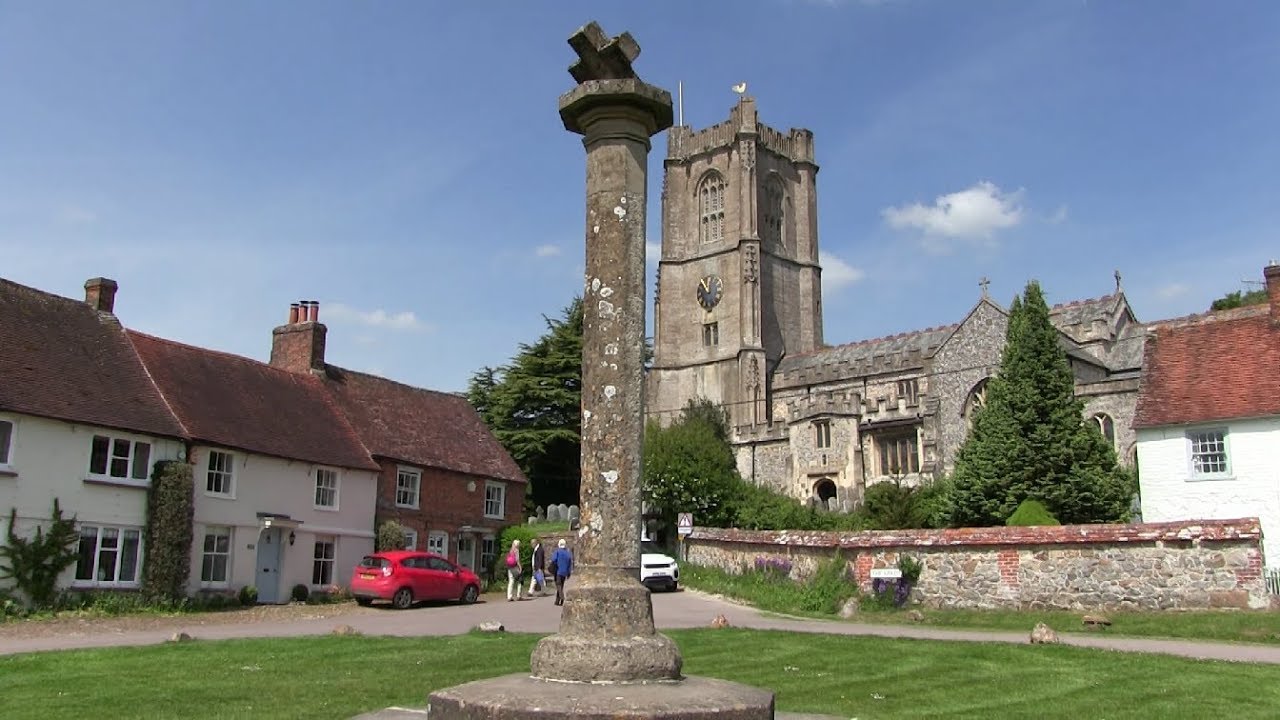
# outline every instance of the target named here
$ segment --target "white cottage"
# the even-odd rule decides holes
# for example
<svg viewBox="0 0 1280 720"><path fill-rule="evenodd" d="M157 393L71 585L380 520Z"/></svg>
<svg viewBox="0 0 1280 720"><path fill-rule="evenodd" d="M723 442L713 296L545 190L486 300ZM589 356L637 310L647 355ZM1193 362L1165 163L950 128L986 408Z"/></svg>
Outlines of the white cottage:
<svg viewBox="0 0 1280 720"><path fill-rule="evenodd" d="M1153 324L1145 346L1142 383L1135 422L1143 519L1149 521L1259 517L1263 528L1265 561L1271 569L1280 568L1280 266L1273 264L1264 269L1269 303Z"/></svg>

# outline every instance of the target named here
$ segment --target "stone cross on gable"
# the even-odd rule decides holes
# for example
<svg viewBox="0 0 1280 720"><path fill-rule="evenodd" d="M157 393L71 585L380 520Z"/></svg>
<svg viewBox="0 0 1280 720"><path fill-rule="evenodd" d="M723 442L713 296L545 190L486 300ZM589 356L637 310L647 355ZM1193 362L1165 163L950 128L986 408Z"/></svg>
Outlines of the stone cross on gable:
<svg viewBox="0 0 1280 720"><path fill-rule="evenodd" d="M639 78L630 64L639 56L640 48L628 31L611 40L598 23L593 21L581 28L567 40L580 59L568 68L570 73L579 84L594 80Z"/></svg>
<svg viewBox="0 0 1280 720"><path fill-rule="evenodd" d="M981 288L982 297L988 297L988 287L990 283L989 279L985 276L980 279L979 284Z"/></svg>

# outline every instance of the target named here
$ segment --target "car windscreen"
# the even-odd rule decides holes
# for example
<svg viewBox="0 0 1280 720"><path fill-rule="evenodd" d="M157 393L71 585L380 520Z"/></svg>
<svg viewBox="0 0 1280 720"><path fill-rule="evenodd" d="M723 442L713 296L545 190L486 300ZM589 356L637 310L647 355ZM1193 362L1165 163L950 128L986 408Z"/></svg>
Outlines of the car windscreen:
<svg viewBox="0 0 1280 720"><path fill-rule="evenodd" d="M378 568L390 566L390 562L387 558L372 556L365 556L360 563L360 567Z"/></svg>

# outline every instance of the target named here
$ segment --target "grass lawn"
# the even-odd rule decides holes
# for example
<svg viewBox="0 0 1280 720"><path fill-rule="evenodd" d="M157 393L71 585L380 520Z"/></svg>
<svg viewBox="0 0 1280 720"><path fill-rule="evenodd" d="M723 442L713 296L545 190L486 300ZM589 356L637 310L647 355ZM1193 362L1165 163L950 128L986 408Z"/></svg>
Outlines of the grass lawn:
<svg viewBox="0 0 1280 720"><path fill-rule="evenodd" d="M1280 644L1280 612L1255 610L1111 612L1102 614L1112 621L1112 626L1099 630L1086 630L1082 624L1083 611L937 610L918 608L925 618L921 621L912 620L904 611L863 611L855 618L856 622L880 624L914 624L952 628L1028 632L1038 622L1044 622L1057 631L1116 635ZM833 619L833 613L815 610L828 598L815 596L812 589L790 581L771 580L757 573L731 575L716 569L687 565L681 567L681 581L689 587L742 600L763 610L785 614Z"/></svg>
<svg viewBox="0 0 1280 720"><path fill-rule="evenodd" d="M849 718L1202 718L1206 717L1273 718L1280 703L1280 666L1196 661L1164 656L1105 652L1070 647L940 642L801 634L735 629L670 632L683 649L686 673L726 679L773 689L779 711L827 713ZM471 680L527 670L535 635L469 635L441 638L337 637L190 642L155 646L40 653L0 657L0 713L6 718L344 718L391 705L422 706L429 691Z"/></svg>

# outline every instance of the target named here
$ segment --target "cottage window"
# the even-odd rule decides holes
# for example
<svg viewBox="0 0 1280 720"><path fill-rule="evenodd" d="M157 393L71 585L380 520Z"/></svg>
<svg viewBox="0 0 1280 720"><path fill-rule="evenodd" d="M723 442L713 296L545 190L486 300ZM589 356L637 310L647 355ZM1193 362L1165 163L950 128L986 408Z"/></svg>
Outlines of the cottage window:
<svg viewBox="0 0 1280 720"><path fill-rule="evenodd" d="M12 465L12 453L14 430L14 423L10 421L0 419L0 467L7 467Z"/></svg>
<svg viewBox="0 0 1280 720"><path fill-rule="evenodd" d="M401 468L398 471L395 502L398 507L415 508L419 507L419 493L421 478L421 472L415 469Z"/></svg>
<svg viewBox="0 0 1280 720"><path fill-rule="evenodd" d="M89 475L94 478L145 481L149 479L150 467L150 444L142 441L133 441L123 438L100 435L94 435L92 439Z"/></svg>
<svg viewBox="0 0 1280 720"><path fill-rule="evenodd" d="M886 476L899 476L919 472L919 458L917 434L914 430L906 432L881 435L875 439L879 450L880 474Z"/></svg>
<svg viewBox="0 0 1280 720"><path fill-rule="evenodd" d="M483 536L481 543L481 568L486 572L491 572L498 550L497 539L493 536Z"/></svg>
<svg viewBox="0 0 1280 720"><path fill-rule="evenodd" d="M718 322L704 323L702 329L703 345L709 347L718 345L719 336L718 329Z"/></svg>
<svg viewBox="0 0 1280 720"><path fill-rule="evenodd" d="M99 587L137 587L141 556L141 528L88 525L81 525L75 580L76 586Z"/></svg>
<svg viewBox="0 0 1280 720"><path fill-rule="evenodd" d="M831 448L831 428L830 421L823 420L813 422L815 434L815 447L819 449Z"/></svg>
<svg viewBox="0 0 1280 720"><path fill-rule="evenodd" d="M448 533L437 531L433 531L428 534L427 547L428 552L434 553L443 556L447 556L448 540Z"/></svg>
<svg viewBox="0 0 1280 720"><path fill-rule="evenodd" d="M314 506L319 509L338 510L339 490L339 477L337 471L329 468L316 468L315 473L315 483Z"/></svg>
<svg viewBox="0 0 1280 720"><path fill-rule="evenodd" d="M707 174L699 185L697 196L698 200L700 222L699 233L700 241L706 243L720 241L724 236L724 212L726 184L722 176L713 171Z"/></svg>
<svg viewBox="0 0 1280 720"><path fill-rule="evenodd" d="M230 562L231 540L231 527L207 527L204 538L201 573L201 586L225 586L228 581L228 574Z"/></svg>
<svg viewBox="0 0 1280 720"><path fill-rule="evenodd" d="M336 538L332 536L319 536L314 543L312 585L318 586L331 585L333 581L333 576L336 553Z"/></svg>
<svg viewBox="0 0 1280 720"><path fill-rule="evenodd" d="M501 483L486 482L485 488L484 505L484 517L489 518L502 519L505 515L505 485Z"/></svg>
<svg viewBox="0 0 1280 720"><path fill-rule="evenodd" d="M206 489L206 494L228 497L234 497L234 486L233 482L234 468L234 457L231 453L210 450L207 466Z"/></svg>
<svg viewBox="0 0 1280 720"><path fill-rule="evenodd" d="M1193 477L1222 477L1229 474L1229 458L1226 431L1221 429L1191 431L1188 435L1191 466Z"/></svg>
<svg viewBox="0 0 1280 720"><path fill-rule="evenodd" d="M409 550L416 550L417 548L418 535L417 531L405 528L404 531L405 540L404 549Z"/></svg>

